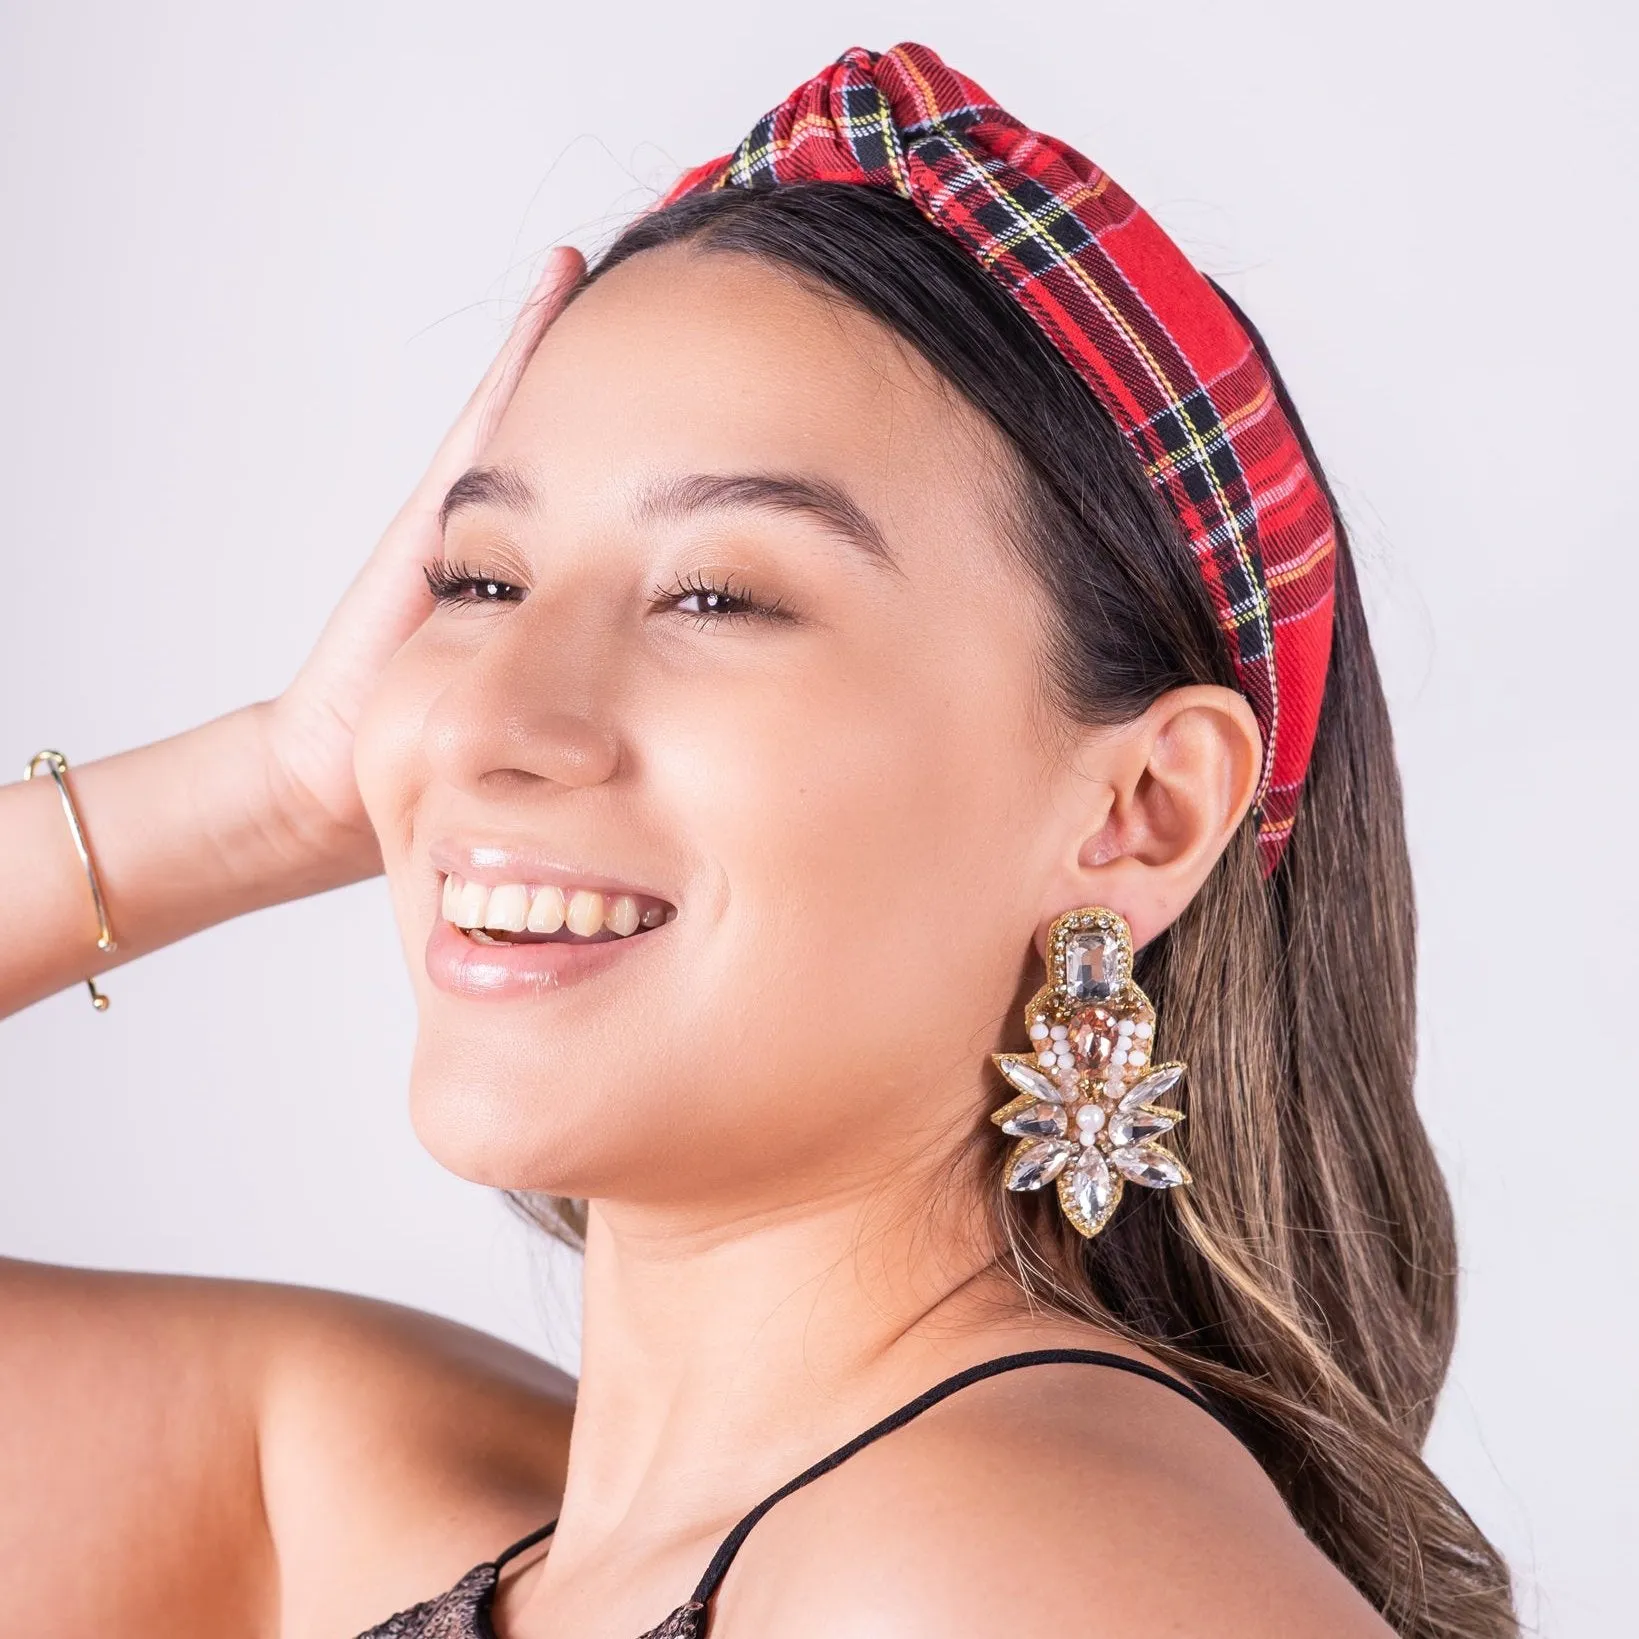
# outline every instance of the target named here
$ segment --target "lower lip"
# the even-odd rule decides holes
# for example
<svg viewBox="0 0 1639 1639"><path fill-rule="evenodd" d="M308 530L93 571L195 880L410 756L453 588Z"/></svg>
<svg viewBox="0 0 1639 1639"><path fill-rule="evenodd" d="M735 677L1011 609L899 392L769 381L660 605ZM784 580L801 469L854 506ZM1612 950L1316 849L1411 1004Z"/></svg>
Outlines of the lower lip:
<svg viewBox="0 0 1639 1639"><path fill-rule="evenodd" d="M425 966L429 977L437 988L456 996L481 999L514 999L564 989L595 977L623 960L631 961L633 950L662 934L662 927L616 940L594 943L546 942L514 945L477 943L442 918L436 918L426 946Z"/></svg>

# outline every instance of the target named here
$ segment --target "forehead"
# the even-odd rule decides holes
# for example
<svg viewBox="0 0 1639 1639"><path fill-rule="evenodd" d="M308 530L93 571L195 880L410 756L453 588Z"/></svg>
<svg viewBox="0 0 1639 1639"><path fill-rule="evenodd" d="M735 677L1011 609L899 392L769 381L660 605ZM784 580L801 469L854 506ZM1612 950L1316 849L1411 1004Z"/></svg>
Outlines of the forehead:
<svg viewBox="0 0 1639 1639"><path fill-rule="evenodd" d="M484 458L528 473L542 494L562 496L565 487L627 490L669 474L762 471L800 474L840 486L888 532L913 537L929 529L971 528L994 514L1006 466L1004 443L983 417L890 330L858 309L787 271L740 254L674 246L638 254L582 291L544 337Z"/></svg>

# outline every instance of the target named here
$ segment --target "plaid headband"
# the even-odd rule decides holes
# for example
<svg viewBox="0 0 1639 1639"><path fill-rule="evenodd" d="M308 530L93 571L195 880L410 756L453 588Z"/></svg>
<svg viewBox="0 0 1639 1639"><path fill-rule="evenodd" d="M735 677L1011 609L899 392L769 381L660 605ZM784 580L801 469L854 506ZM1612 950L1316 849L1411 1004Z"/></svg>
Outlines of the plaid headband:
<svg viewBox="0 0 1639 1639"><path fill-rule="evenodd" d="M1290 835L1317 725L1331 644L1335 536L1332 514L1251 340L1207 281L1152 219L1110 177L1071 147L1024 126L926 47L908 42L881 54L854 47L761 119L734 153L686 172L660 203L716 186L761 187L806 181L844 181L880 187L908 198L932 224L950 235L1026 310L1088 385L1133 450L1149 483L1183 526L1226 640L1239 686L1255 712L1265 748L1256 803L1260 858L1267 875Z"/></svg>

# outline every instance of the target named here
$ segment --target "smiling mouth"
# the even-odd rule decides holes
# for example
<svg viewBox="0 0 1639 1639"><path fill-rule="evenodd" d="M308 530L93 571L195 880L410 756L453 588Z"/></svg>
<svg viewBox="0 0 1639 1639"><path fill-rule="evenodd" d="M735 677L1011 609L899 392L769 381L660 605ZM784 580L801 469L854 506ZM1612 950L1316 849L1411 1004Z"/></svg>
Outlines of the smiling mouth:
<svg viewBox="0 0 1639 1639"><path fill-rule="evenodd" d="M628 894L607 894L594 890L554 885L505 884L487 885L449 874L444 877L441 905L443 918L474 943L492 945L610 943L640 936L677 918L677 909L659 898Z"/></svg>

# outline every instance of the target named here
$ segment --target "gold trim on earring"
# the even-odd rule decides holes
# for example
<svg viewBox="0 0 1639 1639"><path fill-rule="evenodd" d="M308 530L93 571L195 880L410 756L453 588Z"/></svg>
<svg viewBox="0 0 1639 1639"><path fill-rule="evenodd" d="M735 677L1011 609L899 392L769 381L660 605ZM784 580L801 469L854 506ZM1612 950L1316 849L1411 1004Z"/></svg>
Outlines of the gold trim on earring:
<svg viewBox="0 0 1639 1639"><path fill-rule="evenodd" d="M114 952L117 946L109 921L105 903L82 824L65 778L69 763L63 754L54 750L42 750L31 758L24 774L25 781L33 780L42 762L54 780L74 844L87 878L99 929L97 947L104 952ZM87 978L92 1004L97 1011L106 1011L110 1002L106 995L99 992L93 979Z"/></svg>
<svg viewBox="0 0 1639 1639"><path fill-rule="evenodd" d="M1024 1017L1032 1048L1024 1053L993 1053L992 1060L1018 1096L990 1116L1003 1132L1019 1140L1007 1158L1003 1184L1011 1191L1035 1191L1055 1182L1062 1212L1084 1238L1096 1236L1114 1215L1127 1182L1159 1190L1191 1182L1182 1161L1156 1140L1184 1119L1183 1112L1154 1103L1177 1086L1187 1067L1181 1062L1154 1064L1155 1009L1132 979L1133 948L1129 924L1116 912L1099 906L1065 912L1050 925L1046 963L1047 983L1028 1003Z"/></svg>

